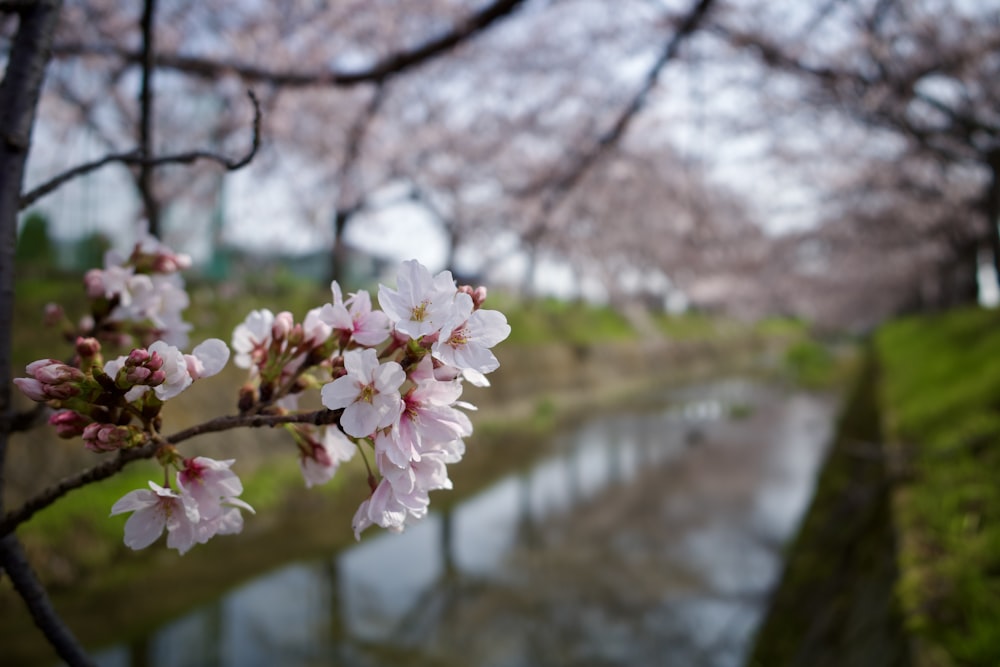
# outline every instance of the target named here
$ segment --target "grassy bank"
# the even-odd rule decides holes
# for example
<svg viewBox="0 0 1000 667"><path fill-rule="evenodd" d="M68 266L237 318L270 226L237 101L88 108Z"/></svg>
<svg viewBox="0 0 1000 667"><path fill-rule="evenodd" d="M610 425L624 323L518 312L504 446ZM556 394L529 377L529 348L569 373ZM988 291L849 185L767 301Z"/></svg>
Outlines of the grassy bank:
<svg viewBox="0 0 1000 667"><path fill-rule="evenodd" d="M787 569L760 634L751 665L830 665L875 666L913 664L919 667L991 666L1000 664L1000 460L1000 312L969 308L940 315L902 319L883 326L873 340L872 359L847 405L813 503L788 558Z"/></svg>
<svg viewBox="0 0 1000 667"><path fill-rule="evenodd" d="M899 591L907 626L916 639L918 665L1000 665L1000 335L1000 312L977 310L958 311L943 316L908 319L885 326L876 339L884 370L881 396L887 433L896 448L902 477L895 494L895 507L901 540L901 575Z"/></svg>

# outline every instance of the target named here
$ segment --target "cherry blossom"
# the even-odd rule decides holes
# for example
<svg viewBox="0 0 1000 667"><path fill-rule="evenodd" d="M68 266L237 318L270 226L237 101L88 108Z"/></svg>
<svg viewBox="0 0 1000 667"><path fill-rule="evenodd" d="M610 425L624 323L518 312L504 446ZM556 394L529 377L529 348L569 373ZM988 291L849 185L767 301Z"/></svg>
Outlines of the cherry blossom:
<svg viewBox="0 0 1000 667"><path fill-rule="evenodd" d="M243 519L240 509L255 513L254 508L238 497L243 491L242 481L229 469L235 460L218 461L204 456L185 460L185 467L177 475L177 485L183 494L191 497L198 507L200 519L196 527L196 540L201 544L217 534L235 534L241 532L243 527Z"/></svg>
<svg viewBox="0 0 1000 667"><path fill-rule="evenodd" d="M382 451L391 462L398 466L408 465L411 460L419 461L422 452L432 449L433 443L450 442L471 435L472 425L466 414L452 407L463 391L459 381L442 382L434 379L431 357L425 357L411 374L410 379L416 383L403 397L404 407L397 426L389 434L375 440L376 451Z"/></svg>
<svg viewBox="0 0 1000 667"><path fill-rule="evenodd" d="M241 324L236 327L233 333L231 344L235 353L234 364L238 367L246 369L258 369L266 358L268 348L272 338L272 327L275 317L273 313L267 309L253 310Z"/></svg>
<svg viewBox="0 0 1000 667"><path fill-rule="evenodd" d="M325 304L320 313L320 318L335 330L345 333L349 339L360 345L371 347L381 344L389 335L389 318L385 313L372 310L371 298L368 292L363 290L353 294L345 303L340 297L340 286L333 282L332 287L334 294L334 304Z"/></svg>
<svg viewBox="0 0 1000 667"><path fill-rule="evenodd" d="M340 424L346 434L357 437L367 437L377 429L389 426L398 419L402 406L399 390L406 378L401 366L393 361L379 364L377 354L373 349L354 350L344 353L344 366L347 374L324 386L321 391L322 404L331 410L345 408Z"/></svg>
<svg viewBox="0 0 1000 667"><path fill-rule="evenodd" d="M356 452L356 445L351 441L335 426L331 426L324 429L323 437L319 440L309 438L304 445L305 449L300 449L300 466L307 488L328 482L336 472L341 464L350 460Z"/></svg>
<svg viewBox="0 0 1000 667"><path fill-rule="evenodd" d="M444 326L438 340L433 344L432 351L433 355L445 363L461 369L467 369L483 374L491 372L499 367L499 362L489 349L508 337L511 330L504 315L498 311L480 309L475 311L473 301L469 294L459 293L456 298L452 316Z"/></svg>
<svg viewBox="0 0 1000 667"><path fill-rule="evenodd" d="M134 550L144 549L158 539L165 528L168 532L167 546L178 550L180 554L186 553L198 540L197 526L200 519L199 510L193 498L162 487L151 481L149 483L150 490L140 489L129 492L115 503L112 507L110 515L114 516L126 512L134 512L126 522L124 530L124 543Z"/></svg>
<svg viewBox="0 0 1000 667"><path fill-rule="evenodd" d="M438 332L445 323L451 318L457 289L452 274L448 271L443 271L433 277L425 267L414 259L403 262L397 277L397 287L396 291L380 284L378 296L380 305L396 330L415 339Z"/></svg>

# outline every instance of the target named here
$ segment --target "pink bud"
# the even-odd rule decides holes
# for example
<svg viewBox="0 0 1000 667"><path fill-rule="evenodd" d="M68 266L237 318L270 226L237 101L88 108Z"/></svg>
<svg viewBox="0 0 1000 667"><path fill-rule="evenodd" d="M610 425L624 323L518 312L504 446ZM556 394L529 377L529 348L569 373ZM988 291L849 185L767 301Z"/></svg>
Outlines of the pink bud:
<svg viewBox="0 0 1000 667"><path fill-rule="evenodd" d="M71 438L79 436L83 434L84 430L89 423L89 419L72 410L62 410L51 415L48 421L50 425L54 426L58 436L64 438Z"/></svg>
<svg viewBox="0 0 1000 667"><path fill-rule="evenodd" d="M164 365L164 361L162 357L158 352L155 351L151 353L149 360L145 364L146 367L153 371L157 371L161 369Z"/></svg>
<svg viewBox="0 0 1000 667"><path fill-rule="evenodd" d="M41 359L30 363L26 367L26 372L30 375L34 376L36 372L40 369L50 365L63 363L58 360L52 359Z"/></svg>
<svg viewBox="0 0 1000 667"><path fill-rule="evenodd" d="M83 434L84 445L92 451L99 452L112 451L128 445L132 432L129 428L116 426L111 424L91 423L84 427Z"/></svg>
<svg viewBox="0 0 1000 667"><path fill-rule="evenodd" d="M101 346L97 339L89 337L88 338L78 337L75 344L75 348L78 355L82 358L87 359L97 356L100 352Z"/></svg>
<svg viewBox="0 0 1000 667"><path fill-rule="evenodd" d="M47 326L55 326L61 323L65 315L62 307L55 303L49 303L45 305L43 323Z"/></svg>
<svg viewBox="0 0 1000 667"><path fill-rule="evenodd" d="M125 377L127 381L133 384L144 384L147 379L152 375L153 371L151 371L147 368L141 366L128 369Z"/></svg>
<svg viewBox="0 0 1000 667"><path fill-rule="evenodd" d="M294 325L294 319L292 314L287 311L282 311L275 316L272 326L272 337L276 340L283 340L289 336L293 329Z"/></svg>
<svg viewBox="0 0 1000 667"><path fill-rule="evenodd" d="M126 361L126 365L137 366L142 365L148 361L150 357L150 353L145 349L141 348L137 348L132 350L129 354Z"/></svg>
<svg viewBox="0 0 1000 667"><path fill-rule="evenodd" d="M478 286L474 291L472 295L474 303L475 308L477 309L482 306L485 301L487 297L487 288L484 286Z"/></svg>
<svg viewBox="0 0 1000 667"><path fill-rule="evenodd" d="M165 382L166 378L165 372L162 370L155 370L151 374L147 379L145 385L152 387L159 386Z"/></svg>
<svg viewBox="0 0 1000 667"><path fill-rule="evenodd" d="M65 384L44 385L45 393L50 399L59 400L65 400L81 394L80 388L72 384L64 383Z"/></svg>
<svg viewBox="0 0 1000 667"><path fill-rule="evenodd" d="M33 362L26 367L26 371L30 374L37 380L46 385L53 385L57 384L78 382L84 379L84 375L79 369L62 363L56 360L49 359L47 360L40 360Z"/></svg>
<svg viewBox="0 0 1000 667"><path fill-rule="evenodd" d="M30 399L37 402L44 402L50 399L45 394L43 384L32 378L15 378L12 382Z"/></svg>
<svg viewBox="0 0 1000 667"><path fill-rule="evenodd" d="M92 269L87 271L84 277L84 282L89 298L98 298L105 295L104 272L100 269Z"/></svg>

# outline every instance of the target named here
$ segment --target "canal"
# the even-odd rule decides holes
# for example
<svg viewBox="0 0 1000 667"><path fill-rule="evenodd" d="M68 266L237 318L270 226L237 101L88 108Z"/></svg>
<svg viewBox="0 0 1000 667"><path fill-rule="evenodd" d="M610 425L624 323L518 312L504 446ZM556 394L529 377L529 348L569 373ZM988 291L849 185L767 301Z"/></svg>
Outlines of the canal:
<svg viewBox="0 0 1000 667"><path fill-rule="evenodd" d="M558 435L534 463L503 477L475 495L433 514L400 535L380 533L326 558L290 563L266 573L138 639L96 651L97 663L107 667L149 665L156 667L287 665L522 667L545 665L691 665L736 667L743 664L781 571L783 551L807 505L832 432L836 402L829 397L794 391L756 380L731 378L666 391L640 408L595 416Z"/></svg>

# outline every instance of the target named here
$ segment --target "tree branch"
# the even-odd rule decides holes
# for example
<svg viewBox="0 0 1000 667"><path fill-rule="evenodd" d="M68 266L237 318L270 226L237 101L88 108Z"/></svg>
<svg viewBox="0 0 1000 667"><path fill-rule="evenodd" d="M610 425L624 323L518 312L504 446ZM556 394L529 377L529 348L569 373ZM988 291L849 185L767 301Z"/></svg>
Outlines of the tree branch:
<svg viewBox="0 0 1000 667"><path fill-rule="evenodd" d="M343 410L331 410L323 409L312 412L280 415L247 414L219 417L183 430L164 438L150 441L138 447L120 450L116 456L88 469L67 477L37 494L15 510L8 512L0 523L0 538L11 533L17 526L74 489L111 477L132 462L152 458L163 445L175 445L199 435L242 427L272 427L285 424L301 424L326 425L338 423Z"/></svg>
<svg viewBox="0 0 1000 667"><path fill-rule="evenodd" d="M301 87L320 86L349 87L368 82L380 82L417 66L460 45L508 15L523 4L526 0L497 0L459 23L448 32L417 47L393 53L367 68L350 72L319 70L308 72L285 70L273 70L244 62L216 60L178 54L156 54L153 61L157 67L176 70L192 76L213 80L228 75L234 75L248 82L265 83L281 87ZM131 62L141 62L141 52L116 46L66 42L55 45L54 52L59 56L100 56L117 58Z"/></svg>
<svg viewBox="0 0 1000 667"><path fill-rule="evenodd" d="M16 591L25 602L35 623L43 632L56 651L68 664L76 666L89 666L93 663L73 636L59 619L45 591L27 560L22 548L15 535L11 534L0 539L0 565L9 577Z"/></svg>
<svg viewBox="0 0 1000 667"><path fill-rule="evenodd" d="M154 119L153 87L155 46L154 42L155 34L154 28L156 5L156 0L144 0L141 21L142 44L141 59L141 80L139 96L139 124L138 149L143 156L152 156L154 151L153 135ZM156 237L160 237L160 210L154 191L154 165L146 160L139 163L138 186L145 210L150 234Z"/></svg>
<svg viewBox="0 0 1000 667"><path fill-rule="evenodd" d="M531 243L543 235L549 217L566 198L568 194L602 155L619 142L645 103L656 84L660 74L667 64L675 58L682 44L699 26L715 0L698 0L683 18L677 28L646 75L642 85L620 112L615 121L565 173L553 181L547 179L525 189L517 194L524 195L546 190L548 195L543 199L537 223L525 233L525 237Z"/></svg>
<svg viewBox="0 0 1000 667"><path fill-rule="evenodd" d="M24 209L69 181L112 163L120 163L128 165L143 165L158 166L171 163L190 164L201 159L214 161L229 171L235 171L250 163L259 149L261 141L261 111L258 99L252 90L246 91L254 107L253 133L251 146L248 152L236 160L207 150L197 150L161 156L146 157L140 147L123 153L113 153L93 161L79 165L58 175L21 196L19 208Z"/></svg>

